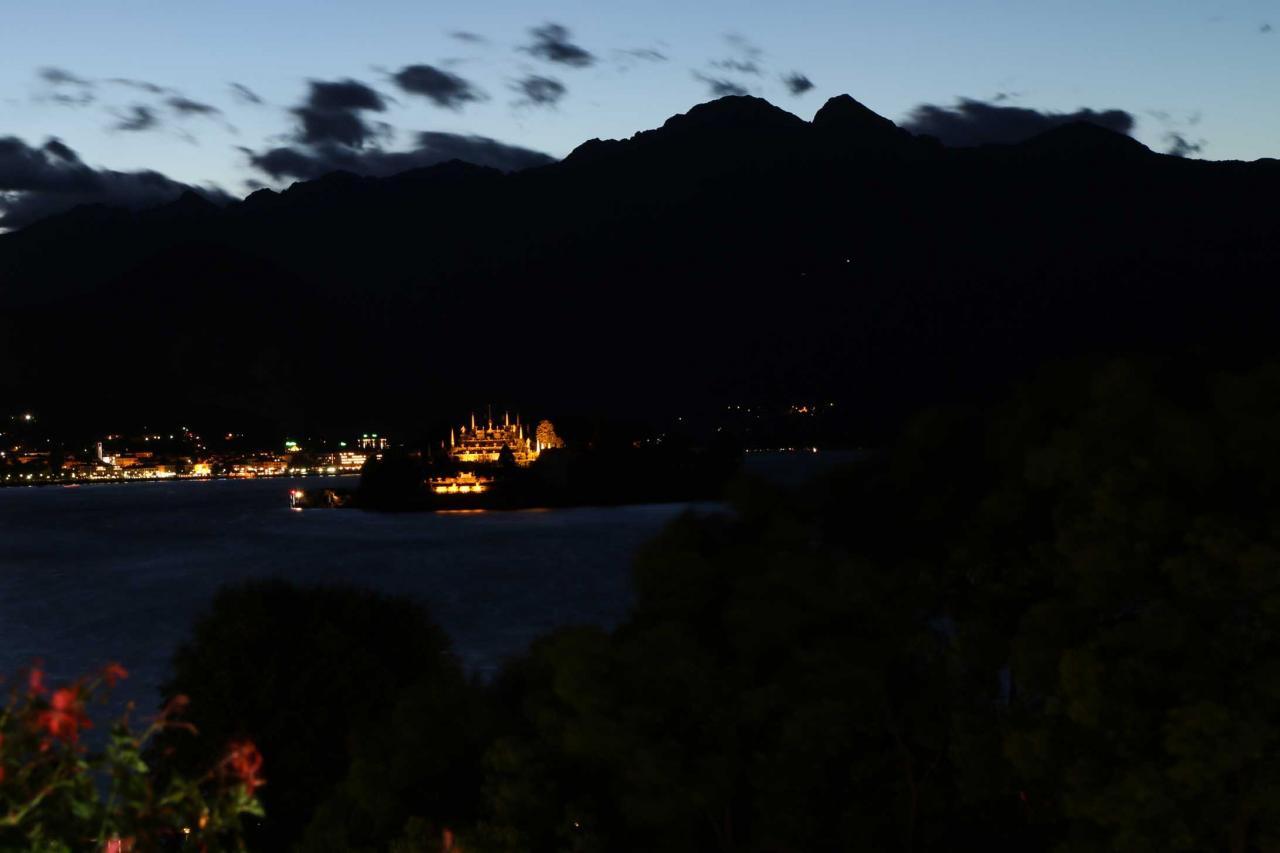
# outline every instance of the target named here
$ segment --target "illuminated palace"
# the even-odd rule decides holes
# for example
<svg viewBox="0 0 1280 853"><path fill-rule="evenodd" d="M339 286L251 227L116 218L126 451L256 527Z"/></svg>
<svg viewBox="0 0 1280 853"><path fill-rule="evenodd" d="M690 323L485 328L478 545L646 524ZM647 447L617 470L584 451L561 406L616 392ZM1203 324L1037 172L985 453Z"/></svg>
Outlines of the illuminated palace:
<svg viewBox="0 0 1280 853"><path fill-rule="evenodd" d="M521 425L518 414L513 424L509 415L504 414L503 423L497 427L489 418L487 425L478 426L474 413L471 417L470 428L464 425L458 430L451 430L449 455L455 460L462 463L498 464L503 448L509 448L518 466L528 466L537 459L543 448L532 436L526 435L525 425Z"/></svg>

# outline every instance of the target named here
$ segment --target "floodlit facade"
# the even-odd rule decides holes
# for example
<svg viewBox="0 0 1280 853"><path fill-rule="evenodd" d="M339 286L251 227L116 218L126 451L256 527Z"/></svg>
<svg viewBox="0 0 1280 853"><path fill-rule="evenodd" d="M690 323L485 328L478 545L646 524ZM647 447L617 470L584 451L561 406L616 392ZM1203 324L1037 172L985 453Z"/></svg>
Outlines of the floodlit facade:
<svg viewBox="0 0 1280 853"><path fill-rule="evenodd" d="M460 463L497 464L504 448L509 448L517 465L526 467L537 459L542 449L521 423L518 414L513 424L509 415L504 414L502 425L495 425L490 418L486 424L477 426L476 416L472 413L469 429L467 425L450 431L449 457Z"/></svg>
<svg viewBox="0 0 1280 853"><path fill-rule="evenodd" d="M492 477L481 476L468 472L462 472L455 476L438 477L429 479L429 486L432 492L439 495L476 494L487 492L492 488L494 481Z"/></svg>

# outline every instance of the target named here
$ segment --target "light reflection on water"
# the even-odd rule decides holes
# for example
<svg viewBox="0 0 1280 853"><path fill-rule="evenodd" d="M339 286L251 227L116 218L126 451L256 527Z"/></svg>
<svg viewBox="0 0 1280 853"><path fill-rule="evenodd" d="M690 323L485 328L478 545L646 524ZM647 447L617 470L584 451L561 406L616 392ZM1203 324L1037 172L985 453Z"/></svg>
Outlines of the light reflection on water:
<svg viewBox="0 0 1280 853"><path fill-rule="evenodd" d="M74 675L115 659L131 670L127 693L149 708L172 654L220 585L252 578L277 577L305 584L344 581L422 601L451 637L462 662L473 672L488 674L540 634L567 624L614 625L624 617L631 600L629 568L636 549L688 506L666 505L455 514L380 514L351 511L290 511L287 504L289 480L191 481L0 490L0 673L7 674L41 657L54 680ZM305 480L306 487L355 484L353 479Z"/></svg>

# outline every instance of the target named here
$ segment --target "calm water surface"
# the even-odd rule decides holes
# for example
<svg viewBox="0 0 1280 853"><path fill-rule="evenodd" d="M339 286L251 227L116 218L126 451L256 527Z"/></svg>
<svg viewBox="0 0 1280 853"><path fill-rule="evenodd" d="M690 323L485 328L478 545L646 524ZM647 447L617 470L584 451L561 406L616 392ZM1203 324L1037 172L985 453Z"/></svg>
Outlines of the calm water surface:
<svg viewBox="0 0 1280 853"><path fill-rule="evenodd" d="M299 583L346 582L411 597L424 604L450 636L463 663L472 671L490 675L504 659L525 649L532 639L556 627L572 624L616 625L631 605L630 566L638 547L689 506L663 505L466 514L378 514L355 511L289 511L285 495L297 480L160 482L0 490L0 673L10 673L40 657L54 678L68 677L114 659L131 669L128 693L147 706L167 674L170 657L221 585L252 578L281 578Z"/></svg>

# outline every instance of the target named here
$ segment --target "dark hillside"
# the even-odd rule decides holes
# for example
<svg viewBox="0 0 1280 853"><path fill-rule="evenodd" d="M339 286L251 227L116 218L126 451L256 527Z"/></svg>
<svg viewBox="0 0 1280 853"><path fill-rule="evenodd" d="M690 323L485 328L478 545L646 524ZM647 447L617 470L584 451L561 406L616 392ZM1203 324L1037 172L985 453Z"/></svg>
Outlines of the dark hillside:
<svg viewBox="0 0 1280 853"><path fill-rule="evenodd" d="M405 424L476 400L502 400L569 412L670 413L736 402L822 397L858 407L869 434L891 427L909 410L1023 375L1045 359L1087 353L1203 349L1214 357L1271 348L1279 219L1270 201L1280 187L1280 164L1187 161L1153 153L1132 139L1087 124L1062 127L1019 145L954 150L909 134L844 95L829 102L810 124L755 98L727 96L627 140L586 142L561 163L509 175L456 162L382 179L335 173L279 192L261 191L221 211L191 197L140 215L85 207L0 238L1 354L12 367L0 374L3 394L42 407L163 416L234 410L291 426L333 426L354 411Z"/></svg>

